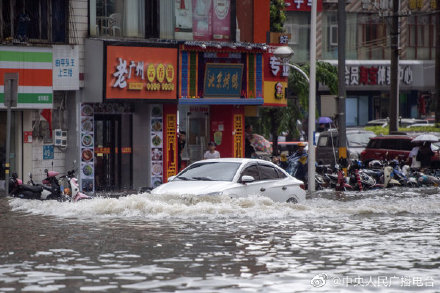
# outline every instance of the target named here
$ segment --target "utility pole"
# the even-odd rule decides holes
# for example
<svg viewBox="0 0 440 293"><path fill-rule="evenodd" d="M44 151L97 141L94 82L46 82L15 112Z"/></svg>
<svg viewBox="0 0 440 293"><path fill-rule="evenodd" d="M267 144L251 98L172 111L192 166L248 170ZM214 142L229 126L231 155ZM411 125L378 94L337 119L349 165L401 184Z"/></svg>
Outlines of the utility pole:
<svg viewBox="0 0 440 293"><path fill-rule="evenodd" d="M5 170L5 196L8 196L9 192L10 155L10 144L11 112L11 107L17 107L17 99L18 93L17 95L18 85L18 73L4 73L4 104L7 108L6 134L6 147Z"/></svg>
<svg viewBox="0 0 440 293"><path fill-rule="evenodd" d="M400 0L393 0L393 8L391 27L391 77L390 100L390 112L389 110L390 118L389 133L391 134L398 131L399 102L399 67L400 35L400 22L399 18L400 6Z"/></svg>
<svg viewBox="0 0 440 293"><path fill-rule="evenodd" d="M346 117L345 113L346 111L345 98L346 94L345 81L345 60L346 56L345 52L346 44L346 21L345 0L338 0L338 97L337 101L338 133L339 148L338 151L339 157L339 161L346 174L347 160L347 154L346 131Z"/></svg>
<svg viewBox="0 0 440 293"><path fill-rule="evenodd" d="M436 5L436 30L437 34L435 48L435 88L434 99L436 102L435 121L437 128L440 124L440 36L439 38L440 30L440 0L437 0Z"/></svg>

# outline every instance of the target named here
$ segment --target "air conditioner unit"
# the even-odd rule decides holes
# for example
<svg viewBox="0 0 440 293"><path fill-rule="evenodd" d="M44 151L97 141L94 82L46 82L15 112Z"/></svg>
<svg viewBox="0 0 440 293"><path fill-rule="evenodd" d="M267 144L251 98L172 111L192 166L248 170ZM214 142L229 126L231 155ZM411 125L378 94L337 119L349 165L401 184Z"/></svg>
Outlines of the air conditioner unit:
<svg viewBox="0 0 440 293"><path fill-rule="evenodd" d="M61 129L55 129L54 132L54 145L60 147L67 147L67 131L65 131Z"/></svg>

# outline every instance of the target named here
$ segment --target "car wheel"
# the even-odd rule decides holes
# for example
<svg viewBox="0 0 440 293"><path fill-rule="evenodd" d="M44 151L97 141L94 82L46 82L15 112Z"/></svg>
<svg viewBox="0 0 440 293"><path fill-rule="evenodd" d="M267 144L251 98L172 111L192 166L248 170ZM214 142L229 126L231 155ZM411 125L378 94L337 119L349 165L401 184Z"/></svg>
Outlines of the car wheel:
<svg viewBox="0 0 440 293"><path fill-rule="evenodd" d="M298 201L295 197L291 197L285 202L290 203L294 203L294 204L298 203Z"/></svg>

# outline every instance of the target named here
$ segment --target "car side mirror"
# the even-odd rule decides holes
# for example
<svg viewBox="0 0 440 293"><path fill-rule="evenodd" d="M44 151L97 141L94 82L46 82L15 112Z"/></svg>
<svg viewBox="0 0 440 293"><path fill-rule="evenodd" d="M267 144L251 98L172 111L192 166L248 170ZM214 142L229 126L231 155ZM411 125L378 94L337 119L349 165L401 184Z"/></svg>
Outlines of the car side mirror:
<svg viewBox="0 0 440 293"><path fill-rule="evenodd" d="M241 177L241 182L245 184L246 183L250 183L255 181L255 178L253 176L245 175Z"/></svg>
<svg viewBox="0 0 440 293"><path fill-rule="evenodd" d="M172 181L177 177L175 176L171 176L168 178L168 182Z"/></svg>

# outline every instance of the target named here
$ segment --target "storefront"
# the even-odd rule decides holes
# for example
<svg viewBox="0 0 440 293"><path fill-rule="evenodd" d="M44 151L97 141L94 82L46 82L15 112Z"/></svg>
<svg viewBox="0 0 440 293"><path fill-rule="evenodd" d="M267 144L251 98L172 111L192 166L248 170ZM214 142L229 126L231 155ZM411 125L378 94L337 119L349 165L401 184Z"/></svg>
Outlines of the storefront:
<svg viewBox="0 0 440 293"><path fill-rule="evenodd" d="M346 103L346 116L347 126L363 126L370 120L389 117L390 89L391 79L390 62L385 60L375 61L371 61L346 60L345 76L347 96ZM399 74L399 90L400 94L399 109L399 116L406 118L424 118L429 116L432 111L432 93L434 89L434 61L421 61L401 60ZM333 97L321 96L321 114L325 116L333 116L327 110L333 108L336 114L336 101ZM327 62L337 66L337 61L332 60ZM320 92L325 94L325 87L320 86ZM323 109L327 109L324 114Z"/></svg>
<svg viewBox="0 0 440 293"><path fill-rule="evenodd" d="M200 42L187 42L180 46L179 100L179 129L186 132L187 143L182 155L183 160L188 163L203 159L203 154L207 149L207 144L211 141L215 142L221 157L244 157L244 125L245 105L263 105L263 57L266 47L258 44L235 44Z"/></svg>
<svg viewBox="0 0 440 293"><path fill-rule="evenodd" d="M88 40L85 47L96 52L87 54L85 97L81 101L80 119L81 131L79 152L81 163L81 188L86 191L113 191L145 187L154 187L166 181L168 177L176 174L177 160L177 46L173 45L147 43L107 42L100 40ZM101 86L96 86L96 82L100 82Z"/></svg>
<svg viewBox="0 0 440 293"><path fill-rule="evenodd" d="M4 179L5 173L3 167L5 161L6 135L6 109L3 104L4 98L4 73L18 73L18 97L17 106L12 108L11 131L10 160L11 172L17 172L21 179L26 174L36 169L40 170L43 166L43 149L53 145L48 127L48 121L43 117L47 117L51 121L51 110L53 106L52 73L52 48L21 47L5 46L0 46L0 53L0 152L1 156L0 185L0 189L4 189ZM43 116L40 115L42 109Z"/></svg>

